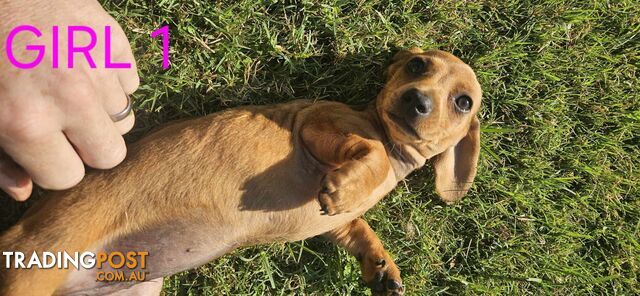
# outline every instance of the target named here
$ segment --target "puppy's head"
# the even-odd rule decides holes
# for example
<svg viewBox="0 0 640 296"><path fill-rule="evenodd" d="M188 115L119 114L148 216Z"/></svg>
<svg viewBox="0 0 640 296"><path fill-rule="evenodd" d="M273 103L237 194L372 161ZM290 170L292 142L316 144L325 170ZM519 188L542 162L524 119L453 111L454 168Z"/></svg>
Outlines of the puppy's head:
<svg viewBox="0 0 640 296"><path fill-rule="evenodd" d="M378 114L388 135L393 142L414 147L419 154L428 159L432 159L436 175L436 189L441 198L448 203L454 202L464 196L471 185L475 176L479 150L479 122L476 116L480 106L482 93L480 86L472 69L458 58L446 52L434 50L429 51L413 48L396 54L387 71L387 83L377 99L376 106Z"/></svg>

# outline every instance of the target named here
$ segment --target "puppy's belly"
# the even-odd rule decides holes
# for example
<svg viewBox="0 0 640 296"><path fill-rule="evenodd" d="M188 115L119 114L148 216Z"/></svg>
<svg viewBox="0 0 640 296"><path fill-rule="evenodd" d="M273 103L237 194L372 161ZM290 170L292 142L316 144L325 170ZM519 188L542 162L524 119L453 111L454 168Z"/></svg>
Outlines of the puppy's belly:
<svg viewBox="0 0 640 296"><path fill-rule="evenodd" d="M319 235L343 225L360 216L374 205L396 185L395 174L390 169L387 179L374 190L369 198L360 206L347 213L331 216L321 214L320 206L315 198L299 198L316 191L316 186L303 187L291 186L288 192L280 192L276 195L267 194L259 197L268 200L277 200L298 201L295 207L284 210L266 210L260 207L244 209L241 201L232 208L218 212L204 210L200 213L195 213L186 219L172 220L164 224L150 227L116 239L95 251L113 252L144 251L148 252L146 269L125 269L125 276L133 271L146 272L146 280L151 280L200 266L239 247L278 241L296 241ZM81 270L71 272L63 287L56 292L61 295L102 295L130 287L139 282L102 282L96 281L99 272L109 272L114 270L107 267L101 269ZM299 196L287 198L282 194Z"/></svg>
<svg viewBox="0 0 640 296"><path fill-rule="evenodd" d="M145 272L145 282L202 265L238 247L233 232L225 231L221 225L202 224L202 222L180 220L146 229L121 237L94 251L103 252L148 252L146 259L146 268L141 269L139 264L135 269L122 268L123 274L127 279L132 273ZM122 281L108 282L96 280L100 272L107 273L117 271L105 264L100 268L74 270L70 273L63 286L56 291L56 295L103 295L127 288L140 282L134 281Z"/></svg>

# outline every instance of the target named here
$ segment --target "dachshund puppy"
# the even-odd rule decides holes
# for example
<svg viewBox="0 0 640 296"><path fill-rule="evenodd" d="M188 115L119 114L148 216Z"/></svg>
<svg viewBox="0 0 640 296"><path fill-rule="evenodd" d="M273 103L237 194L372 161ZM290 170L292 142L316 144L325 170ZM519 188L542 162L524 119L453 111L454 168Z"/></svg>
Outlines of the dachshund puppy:
<svg viewBox="0 0 640 296"><path fill-rule="evenodd" d="M27 254L47 252L115 252L148 251L144 268L137 266L132 269L146 272L146 282L96 281L97 273L113 271L114 267L107 264L89 269L27 269L5 268L8 258L0 256L0 295L86 295L159 293L163 277L204 264L237 248L278 241L296 241L323 234L359 259L364 279L377 295L402 295L404 291L398 268L368 224L359 217L372 207L412 171L432 160L435 172L437 193L447 204L463 197L474 180L479 152L479 122L476 116L481 102L481 89L471 68L453 55L440 51L423 51L415 48L397 54L388 69L386 86L367 107L358 108L335 102L302 100L277 105L241 107L186 121L169 124L130 146L128 158L114 170L92 172L74 189L51 193L32 208L19 222L0 237L0 250Z"/></svg>

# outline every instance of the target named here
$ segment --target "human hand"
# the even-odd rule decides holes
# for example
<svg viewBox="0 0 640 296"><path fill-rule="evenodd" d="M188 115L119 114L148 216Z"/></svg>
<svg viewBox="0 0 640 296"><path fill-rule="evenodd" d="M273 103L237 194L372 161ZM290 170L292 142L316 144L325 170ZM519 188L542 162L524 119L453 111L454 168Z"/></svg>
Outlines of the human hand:
<svg viewBox="0 0 640 296"><path fill-rule="evenodd" d="M0 188L17 200L26 200L32 192L32 181L44 188L58 190L70 188L79 182L84 176L84 164L99 169L112 168L121 162L126 154L126 148L122 135L132 128L134 121L133 113L120 121L114 123L109 115L121 112L127 105L126 94L131 94L138 88L139 80L134 58L128 41L120 26L95 0L0 0L0 38L4 41L11 30L17 26L27 24L38 28L43 34L38 38L30 33L21 33L14 39L12 48L17 61L33 61L38 53L24 49L26 45L35 44L46 45L43 61L34 69L18 69L9 63L5 42L0 43ZM96 46L90 53L97 67L91 69L83 54L76 54L73 69L67 69L67 37L66 30L67 26L86 26L92 28L98 37ZM105 26L111 26L111 60L115 62L126 62L132 64L130 69L105 69ZM60 27L59 48L59 69L52 68L52 26ZM74 43L79 47L89 44L88 34L76 31Z"/></svg>

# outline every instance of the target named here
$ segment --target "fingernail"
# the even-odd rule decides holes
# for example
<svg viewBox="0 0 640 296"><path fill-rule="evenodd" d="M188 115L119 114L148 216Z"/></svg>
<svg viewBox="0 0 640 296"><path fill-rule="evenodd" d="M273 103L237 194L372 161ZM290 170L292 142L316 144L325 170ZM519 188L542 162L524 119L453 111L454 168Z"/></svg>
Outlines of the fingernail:
<svg viewBox="0 0 640 296"><path fill-rule="evenodd" d="M10 194L14 200L15 199L17 201L22 202L26 201L30 196L30 193L24 192L24 190L23 190L16 191L12 191Z"/></svg>
<svg viewBox="0 0 640 296"><path fill-rule="evenodd" d="M30 182L30 179L28 178L17 178L19 179L15 180L16 187L21 188L28 186Z"/></svg>

